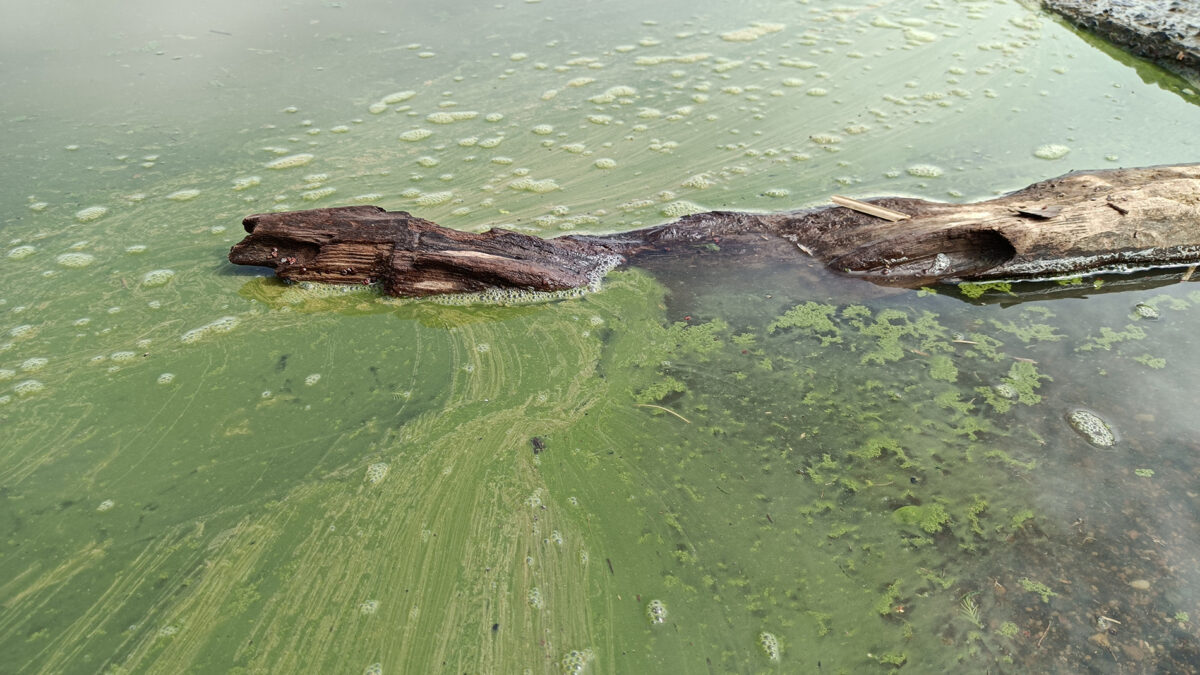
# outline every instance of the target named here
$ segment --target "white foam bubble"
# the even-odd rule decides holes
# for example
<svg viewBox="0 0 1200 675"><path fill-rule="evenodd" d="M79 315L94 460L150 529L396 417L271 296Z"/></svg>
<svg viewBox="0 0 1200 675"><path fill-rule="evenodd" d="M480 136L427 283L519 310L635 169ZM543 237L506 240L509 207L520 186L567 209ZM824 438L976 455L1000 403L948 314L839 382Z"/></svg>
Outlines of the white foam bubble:
<svg viewBox="0 0 1200 675"><path fill-rule="evenodd" d="M415 96L416 92L411 90L404 90L387 95L381 98L380 102L386 105L394 105L406 101Z"/></svg>
<svg viewBox="0 0 1200 675"><path fill-rule="evenodd" d="M84 223L94 221L102 217L107 214L109 208L102 206L92 206L80 210L75 213L75 217L78 222Z"/></svg>
<svg viewBox="0 0 1200 675"><path fill-rule="evenodd" d="M907 173L916 177L929 178L933 178L942 176L944 172L940 167L928 164L915 164L910 166L906 169Z"/></svg>
<svg viewBox="0 0 1200 675"><path fill-rule="evenodd" d="M453 199L453 191L440 191L442 192L422 193L415 200L418 205L427 207L436 206L447 203Z"/></svg>
<svg viewBox="0 0 1200 675"><path fill-rule="evenodd" d="M266 169L279 170L297 167L307 165L314 159L314 155L309 153L301 153L282 157L265 164Z"/></svg>
<svg viewBox="0 0 1200 675"><path fill-rule="evenodd" d="M1045 144L1035 149L1033 153L1035 157L1047 160L1055 160L1066 156L1070 151L1070 147L1060 144Z"/></svg>
<svg viewBox="0 0 1200 675"><path fill-rule="evenodd" d="M247 176L236 178L233 182L233 190L238 191L245 190L258 185L262 182L260 176Z"/></svg>
<svg viewBox="0 0 1200 675"><path fill-rule="evenodd" d="M682 200L677 200L664 205L661 210L662 215L668 217L677 218L693 214L706 212L707 209L693 202Z"/></svg>
<svg viewBox="0 0 1200 675"><path fill-rule="evenodd" d="M167 195L166 198L173 201L188 201L200 196L200 190L192 188L193 189L185 189L179 190Z"/></svg>
<svg viewBox="0 0 1200 675"><path fill-rule="evenodd" d="M308 201L316 201L332 195L337 192L335 187L325 187L306 191L300 194L301 199Z"/></svg>
<svg viewBox="0 0 1200 675"><path fill-rule="evenodd" d="M400 134L399 139L406 142L417 142L429 137L434 133L430 130L421 128L416 128Z"/></svg>
<svg viewBox="0 0 1200 675"><path fill-rule="evenodd" d="M20 396L28 396L42 391L46 388L43 383L37 380L30 379L19 382L11 390L16 394Z"/></svg>
<svg viewBox="0 0 1200 675"><path fill-rule="evenodd" d="M85 253L74 252L62 254L56 257L55 262L61 266L71 268L80 268L85 267L93 263L95 259L93 255Z"/></svg>
<svg viewBox="0 0 1200 675"><path fill-rule="evenodd" d="M155 287L164 285L170 282L175 275L175 272L169 269L158 269L147 272L143 276L142 281L142 285L148 287Z"/></svg>
<svg viewBox="0 0 1200 675"><path fill-rule="evenodd" d="M721 39L730 42L752 42L766 35L779 32L786 28L785 24L755 21L749 27L737 30L726 32L720 35Z"/></svg>

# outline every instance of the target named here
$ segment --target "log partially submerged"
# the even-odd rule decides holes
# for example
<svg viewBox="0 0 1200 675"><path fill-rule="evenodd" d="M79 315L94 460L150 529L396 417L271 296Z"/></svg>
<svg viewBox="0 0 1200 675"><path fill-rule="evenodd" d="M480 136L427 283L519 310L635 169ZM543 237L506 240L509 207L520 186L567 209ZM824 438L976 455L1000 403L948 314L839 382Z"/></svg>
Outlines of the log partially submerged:
<svg viewBox="0 0 1200 675"><path fill-rule="evenodd" d="M1196 84L1200 84L1200 4L1193 0L1160 0L1153 2L1122 0L1041 0L1041 5L1082 29L1097 35L1139 56L1155 62Z"/></svg>
<svg viewBox="0 0 1200 675"><path fill-rule="evenodd" d="M237 264L271 267L282 280L350 284L379 284L386 294L410 297L492 290L559 291L595 284L612 266L653 256L693 254L697 244L717 244L728 255L812 256L836 272L883 284L913 287L941 282L1060 278L1091 273L1192 265L1200 263L1200 164L1071 173L992 200L967 205L894 197L872 199L867 202L911 217L893 222L847 207L828 207L770 214L712 212L693 215L665 225L608 236L569 235L548 240L498 228L479 234L448 229L404 212L389 212L371 205L252 215L242 221L248 236L232 248L228 259Z"/></svg>

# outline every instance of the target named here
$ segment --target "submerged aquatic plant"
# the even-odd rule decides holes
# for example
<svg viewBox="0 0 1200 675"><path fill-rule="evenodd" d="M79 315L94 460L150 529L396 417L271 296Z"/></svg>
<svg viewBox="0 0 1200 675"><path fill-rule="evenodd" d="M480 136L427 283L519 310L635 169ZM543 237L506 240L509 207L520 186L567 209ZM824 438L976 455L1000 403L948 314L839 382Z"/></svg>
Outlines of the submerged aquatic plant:
<svg viewBox="0 0 1200 675"><path fill-rule="evenodd" d="M959 613L966 619L978 628L982 629L983 627L980 616L980 609L978 604L973 597L978 594L978 591L973 591L963 596L960 602L959 609Z"/></svg>
<svg viewBox="0 0 1200 675"><path fill-rule="evenodd" d="M1019 584L1027 591L1039 595L1044 603L1049 603L1049 598L1059 595L1044 584L1028 577L1024 577L1019 580Z"/></svg>

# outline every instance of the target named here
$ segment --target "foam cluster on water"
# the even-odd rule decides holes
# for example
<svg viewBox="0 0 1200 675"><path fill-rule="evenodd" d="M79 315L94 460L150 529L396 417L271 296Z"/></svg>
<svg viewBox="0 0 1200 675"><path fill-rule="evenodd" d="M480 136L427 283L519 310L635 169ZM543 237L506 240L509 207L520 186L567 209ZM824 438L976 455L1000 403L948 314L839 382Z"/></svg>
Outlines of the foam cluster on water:
<svg viewBox="0 0 1200 675"><path fill-rule="evenodd" d="M328 186L305 191L300 194L301 199L305 201L316 201L330 196L336 193L336 188Z"/></svg>
<svg viewBox="0 0 1200 675"><path fill-rule="evenodd" d="M543 194L560 189L560 186L556 183L554 179L548 179L536 180L527 176L523 176L509 183L508 187L514 190L530 192L538 194Z"/></svg>
<svg viewBox="0 0 1200 675"><path fill-rule="evenodd" d="M414 200L417 205L425 207L431 207L444 204L452 200L454 196L452 191L437 191L439 192L420 193Z"/></svg>
<svg viewBox="0 0 1200 675"><path fill-rule="evenodd" d="M58 265L69 268L81 268L90 265L95 259L94 255L78 252L71 252L58 255L55 260Z"/></svg>
<svg viewBox="0 0 1200 675"><path fill-rule="evenodd" d="M942 176L944 172L940 167L929 164L915 164L907 167L907 173L915 177L928 178L934 178Z"/></svg>
<svg viewBox="0 0 1200 675"><path fill-rule="evenodd" d="M760 633L759 638L759 645L763 652L769 660L776 662L780 661L781 652L778 640L774 634L765 631Z"/></svg>
<svg viewBox="0 0 1200 675"><path fill-rule="evenodd" d="M1055 160L1066 156L1070 151L1070 147L1060 144L1047 144L1038 147L1033 153L1035 157L1048 160Z"/></svg>
<svg viewBox="0 0 1200 675"><path fill-rule="evenodd" d="M440 111L426 115L426 121L435 124L451 124L455 122L474 119L480 114L475 111Z"/></svg>
<svg viewBox="0 0 1200 675"><path fill-rule="evenodd" d="M381 98L379 102L385 105L395 105L408 100L415 96L416 92L412 90L404 90L389 94Z"/></svg>
<svg viewBox="0 0 1200 675"><path fill-rule="evenodd" d="M280 170L308 165L314 159L314 155L310 153L299 153L278 158L265 164L266 168L274 170Z"/></svg>
<svg viewBox="0 0 1200 675"><path fill-rule="evenodd" d="M37 251L36 247L29 245L21 245L10 250L7 255L8 258L14 260L20 260L28 257L32 255Z"/></svg>
<svg viewBox="0 0 1200 675"><path fill-rule="evenodd" d="M653 599L648 603L646 611L649 621L653 624L661 624L665 622L667 615L667 610L665 605L661 600Z"/></svg>
<svg viewBox="0 0 1200 675"><path fill-rule="evenodd" d="M102 217L108 213L108 208L103 206L91 206L80 210L75 213L76 220L81 223L85 223L94 221Z"/></svg>
<svg viewBox="0 0 1200 675"><path fill-rule="evenodd" d="M236 191L242 191L256 186L261 183L261 177L254 175L236 178L233 182L232 189Z"/></svg>
<svg viewBox="0 0 1200 675"><path fill-rule="evenodd" d="M45 385L40 381L32 379L28 379L17 383L11 391L20 396L26 396L38 393L45 389Z"/></svg>
<svg viewBox="0 0 1200 675"><path fill-rule="evenodd" d="M385 479L390 469L390 465L384 462L378 462L372 464L367 467L365 480L371 484L377 484Z"/></svg>
<svg viewBox="0 0 1200 675"><path fill-rule="evenodd" d="M217 333L227 333L233 330L241 322L236 316L225 316L197 328L185 332L180 338L181 341L188 344L196 342L210 335Z"/></svg>
<svg viewBox="0 0 1200 675"><path fill-rule="evenodd" d="M144 274L141 282L144 287L156 287L165 285L171 281L175 275L175 272L169 269L156 269L148 272Z"/></svg>
<svg viewBox="0 0 1200 675"><path fill-rule="evenodd" d="M737 30L726 32L720 35L721 39L730 42L751 42L756 40L765 35L782 31L787 26L783 24L757 21L752 23L749 27Z"/></svg>
<svg viewBox="0 0 1200 675"><path fill-rule="evenodd" d="M562 671L565 675L577 675L584 672L588 666L594 659L594 652L590 648L581 650L571 650L561 659L560 664Z"/></svg>
<svg viewBox="0 0 1200 675"><path fill-rule="evenodd" d="M418 142L433 135L433 131L423 128L417 128L401 133L399 136L399 140L407 142Z"/></svg>
<svg viewBox="0 0 1200 675"><path fill-rule="evenodd" d="M685 200L677 200L663 206L660 211L663 216L674 218L678 218L689 215L705 212L709 210L702 206L693 202Z"/></svg>
<svg viewBox="0 0 1200 675"><path fill-rule="evenodd" d="M175 191L166 196L167 200L178 201L189 201L196 198L200 195L200 190L192 188Z"/></svg>

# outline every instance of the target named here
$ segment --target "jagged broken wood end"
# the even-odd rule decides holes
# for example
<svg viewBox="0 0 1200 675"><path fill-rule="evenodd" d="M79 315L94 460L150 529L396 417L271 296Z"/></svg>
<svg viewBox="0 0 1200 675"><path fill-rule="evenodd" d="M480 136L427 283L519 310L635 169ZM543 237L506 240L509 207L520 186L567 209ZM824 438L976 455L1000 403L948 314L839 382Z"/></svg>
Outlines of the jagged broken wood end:
<svg viewBox="0 0 1200 675"><path fill-rule="evenodd" d="M591 285L613 265L617 258L603 246L565 239L549 240L501 229L472 233L445 228L402 211L393 213L376 206L353 206L251 215L242 221L248 236L232 248L228 258L235 264L272 267L280 279L341 284L379 284L388 295L407 297L476 292L494 289L557 291Z"/></svg>
<svg viewBox="0 0 1200 675"><path fill-rule="evenodd" d="M495 290L562 291L592 285L617 263L651 256L695 254L697 243L720 241L730 257L758 251L813 256L834 271L889 285L917 286L940 282L1052 278L1099 272L1187 265L1200 263L1200 164L1070 173L992 200L965 205L896 197L867 200L868 204L910 216L897 222L840 206L770 214L715 212L698 214L656 227L608 236L568 236L546 239L501 229L472 233L449 229L402 211L390 212L372 205L253 215L242 221L248 235L229 252L231 263L272 267L280 279L343 284L378 284L386 294L410 297ZM778 238L792 243L785 247L763 243Z"/></svg>

